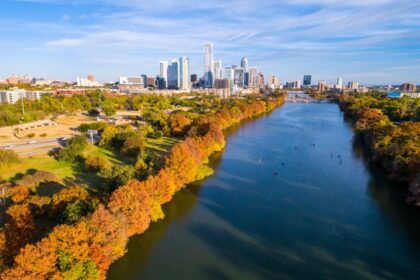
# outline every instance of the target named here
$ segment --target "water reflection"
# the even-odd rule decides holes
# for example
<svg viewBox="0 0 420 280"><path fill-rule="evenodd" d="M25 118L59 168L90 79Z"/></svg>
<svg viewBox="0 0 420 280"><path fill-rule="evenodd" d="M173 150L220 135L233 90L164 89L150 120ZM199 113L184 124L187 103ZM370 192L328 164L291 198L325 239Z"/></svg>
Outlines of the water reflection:
<svg viewBox="0 0 420 280"><path fill-rule="evenodd" d="M204 182L197 183L176 195L173 201L165 206L166 219L154 225L143 235L133 238L130 242L127 255L111 267L109 279L327 279L388 279L401 278L414 279L420 272L420 235L418 214L403 203L402 185L389 182L382 171L366 160L366 153L357 141L353 141L353 133L335 104L289 104L265 117L230 130L225 153L214 161L215 174Z"/></svg>

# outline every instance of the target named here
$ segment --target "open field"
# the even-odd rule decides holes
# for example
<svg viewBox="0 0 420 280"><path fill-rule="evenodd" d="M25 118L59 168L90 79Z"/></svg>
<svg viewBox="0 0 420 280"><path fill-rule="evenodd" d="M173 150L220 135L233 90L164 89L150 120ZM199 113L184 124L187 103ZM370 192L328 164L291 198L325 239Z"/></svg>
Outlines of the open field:
<svg viewBox="0 0 420 280"><path fill-rule="evenodd" d="M47 149L44 154L38 154L33 156L29 155L23 157L19 163L1 167L1 174L4 179L9 180L14 180L31 171L36 170L44 170L54 173L60 180L58 182L66 186L77 185L83 186L92 191L100 191L101 185L100 178L94 173L88 172L84 170L83 163L79 162L73 163L58 161L54 157L47 154ZM85 149L83 153L83 157L90 155L97 155L110 161L113 165L120 164L128 164L133 165L137 159L126 156L116 149L109 150L101 148L90 143ZM162 160L169 151L172 146L181 140L170 137L163 137L159 139L147 139L146 151L149 155Z"/></svg>

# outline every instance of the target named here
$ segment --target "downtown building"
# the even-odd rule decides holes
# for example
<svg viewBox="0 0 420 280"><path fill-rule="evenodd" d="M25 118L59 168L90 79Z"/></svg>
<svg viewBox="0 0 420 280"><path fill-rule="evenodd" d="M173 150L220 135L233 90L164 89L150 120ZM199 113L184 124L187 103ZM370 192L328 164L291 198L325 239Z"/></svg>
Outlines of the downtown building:
<svg viewBox="0 0 420 280"><path fill-rule="evenodd" d="M204 83L204 87L209 88L213 87L214 75L214 58L213 47L213 43L208 43L204 45L204 78L203 76Z"/></svg>

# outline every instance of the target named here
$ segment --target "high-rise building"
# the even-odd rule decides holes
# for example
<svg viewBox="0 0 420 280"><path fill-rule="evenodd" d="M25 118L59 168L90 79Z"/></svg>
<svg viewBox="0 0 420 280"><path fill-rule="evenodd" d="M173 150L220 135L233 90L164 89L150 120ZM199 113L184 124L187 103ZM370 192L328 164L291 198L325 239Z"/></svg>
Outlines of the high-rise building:
<svg viewBox="0 0 420 280"><path fill-rule="evenodd" d="M159 76L160 78L165 80L165 84L167 83L167 79L168 79L167 75L169 62L167 61L160 61L159 64Z"/></svg>
<svg viewBox="0 0 420 280"><path fill-rule="evenodd" d="M172 59L170 65L168 65L168 69L167 73L168 79L167 85L168 89L179 89L180 85L180 70L179 61L176 59Z"/></svg>
<svg viewBox="0 0 420 280"><path fill-rule="evenodd" d="M415 92L416 90L416 85L412 83L405 83L401 85L401 91L406 92Z"/></svg>
<svg viewBox="0 0 420 280"><path fill-rule="evenodd" d="M147 75L143 74L141 76L143 80L143 83L144 87L147 87Z"/></svg>
<svg viewBox="0 0 420 280"><path fill-rule="evenodd" d="M304 75L303 80L303 85L306 86L310 86L311 84L311 75Z"/></svg>
<svg viewBox="0 0 420 280"><path fill-rule="evenodd" d="M244 70L244 72L248 72L249 64L248 58L247 57L243 57L245 58L242 58L241 63L241 68L245 69Z"/></svg>
<svg viewBox="0 0 420 280"><path fill-rule="evenodd" d="M324 80L320 80L318 83L318 88L319 92L323 92L326 91L327 87L327 82Z"/></svg>
<svg viewBox="0 0 420 280"><path fill-rule="evenodd" d="M259 86L258 79L258 68L256 67L249 67L248 69L249 77L249 81L248 86L252 88L257 87Z"/></svg>
<svg viewBox="0 0 420 280"><path fill-rule="evenodd" d="M336 88L339 89L343 89L343 80L340 76L337 80L337 83Z"/></svg>
<svg viewBox="0 0 420 280"><path fill-rule="evenodd" d="M234 70L234 85L238 87L239 88L243 88L244 84L244 69L242 68L237 68L235 69Z"/></svg>
<svg viewBox="0 0 420 280"><path fill-rule="evenodd" d="M193 83L197 82L198 80L198 78L197 74L191 74L190 78L190 82Z"/></svg>
<svg viewBox="0 0 420 280"><path fill-rule="evenodd" d="M213 86L214 75L213 64L214 59L213 48L213 43L208 43L204 45L204 50L205 54L204 59L204 86L209 88Z"/></svg>
<svg viewBox="0 0 420 280"><path fill-rule="evenodd" d="M214 79L221 79L222 77L222 61L220 60L215 60L213 63Z"/></svg>
<svg viewBox="0 0 420 280"><path fill-rule="evenodd" d="M226 89L230 88L230 80L228 79L215 79L214 87L217 89Z"/></svg>
<svg viewBox="0 0 420 280"><path fill-rule="evenodd" d="M279 88L279 81L278 77L275 76L270 74L268 78L268 88L273 89Z"/></svg>
<svg viewBox="0 0 420 280"><path fill-rule="evenodd" d="M350 81L348 84L348 89L351 90L358 90L359 86L359 83L354 81Z"/></svg>
<svg viewBox="0 0 420 280"><path fill-rule="evenodd" d="M147 87L152 87L153 89L156 85L156 81L154 77L147 77Z"/></svg>
<svg viewBox="0 0 420 280"><path fill-rule="evenodd" d="M179 88L182 90L188 90L190 89L189 74L189 58L187 57L183 57L179 58L179 68L180 72L179 77L180 81L179 82Z"/></svg>
<svg viewBox="0 0 420 280"><path fill-rule="evenodd" d="M260 72L258 75L258 87L263 88L265 83L264 75Z"/></svg>
<svg viewBox="0 0 420 280"><path fill-rule="evenodd" d="M163 78L159 76L157 76L156 79L156 86L157 88L163 90L161 89L166 89L167 87L166 83L166 79Z"/></svg>

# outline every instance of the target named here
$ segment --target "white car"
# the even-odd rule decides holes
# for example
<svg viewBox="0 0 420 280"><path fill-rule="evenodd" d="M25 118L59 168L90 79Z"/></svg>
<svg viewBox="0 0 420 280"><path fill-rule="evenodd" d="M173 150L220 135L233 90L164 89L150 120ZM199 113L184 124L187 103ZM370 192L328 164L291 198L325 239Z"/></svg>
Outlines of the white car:
<svg viewBox="0 0 420 280"><path fill-rule="evenodd" d="M37 143L37 141L28 141L27 144L33 144Z"/></svg>
<svg viewBox="0 0 420 280"><path fill-rule="evenodd" d="M3 148L6 150L10 150L11 149L16 145L8 145Z"/></svg>

